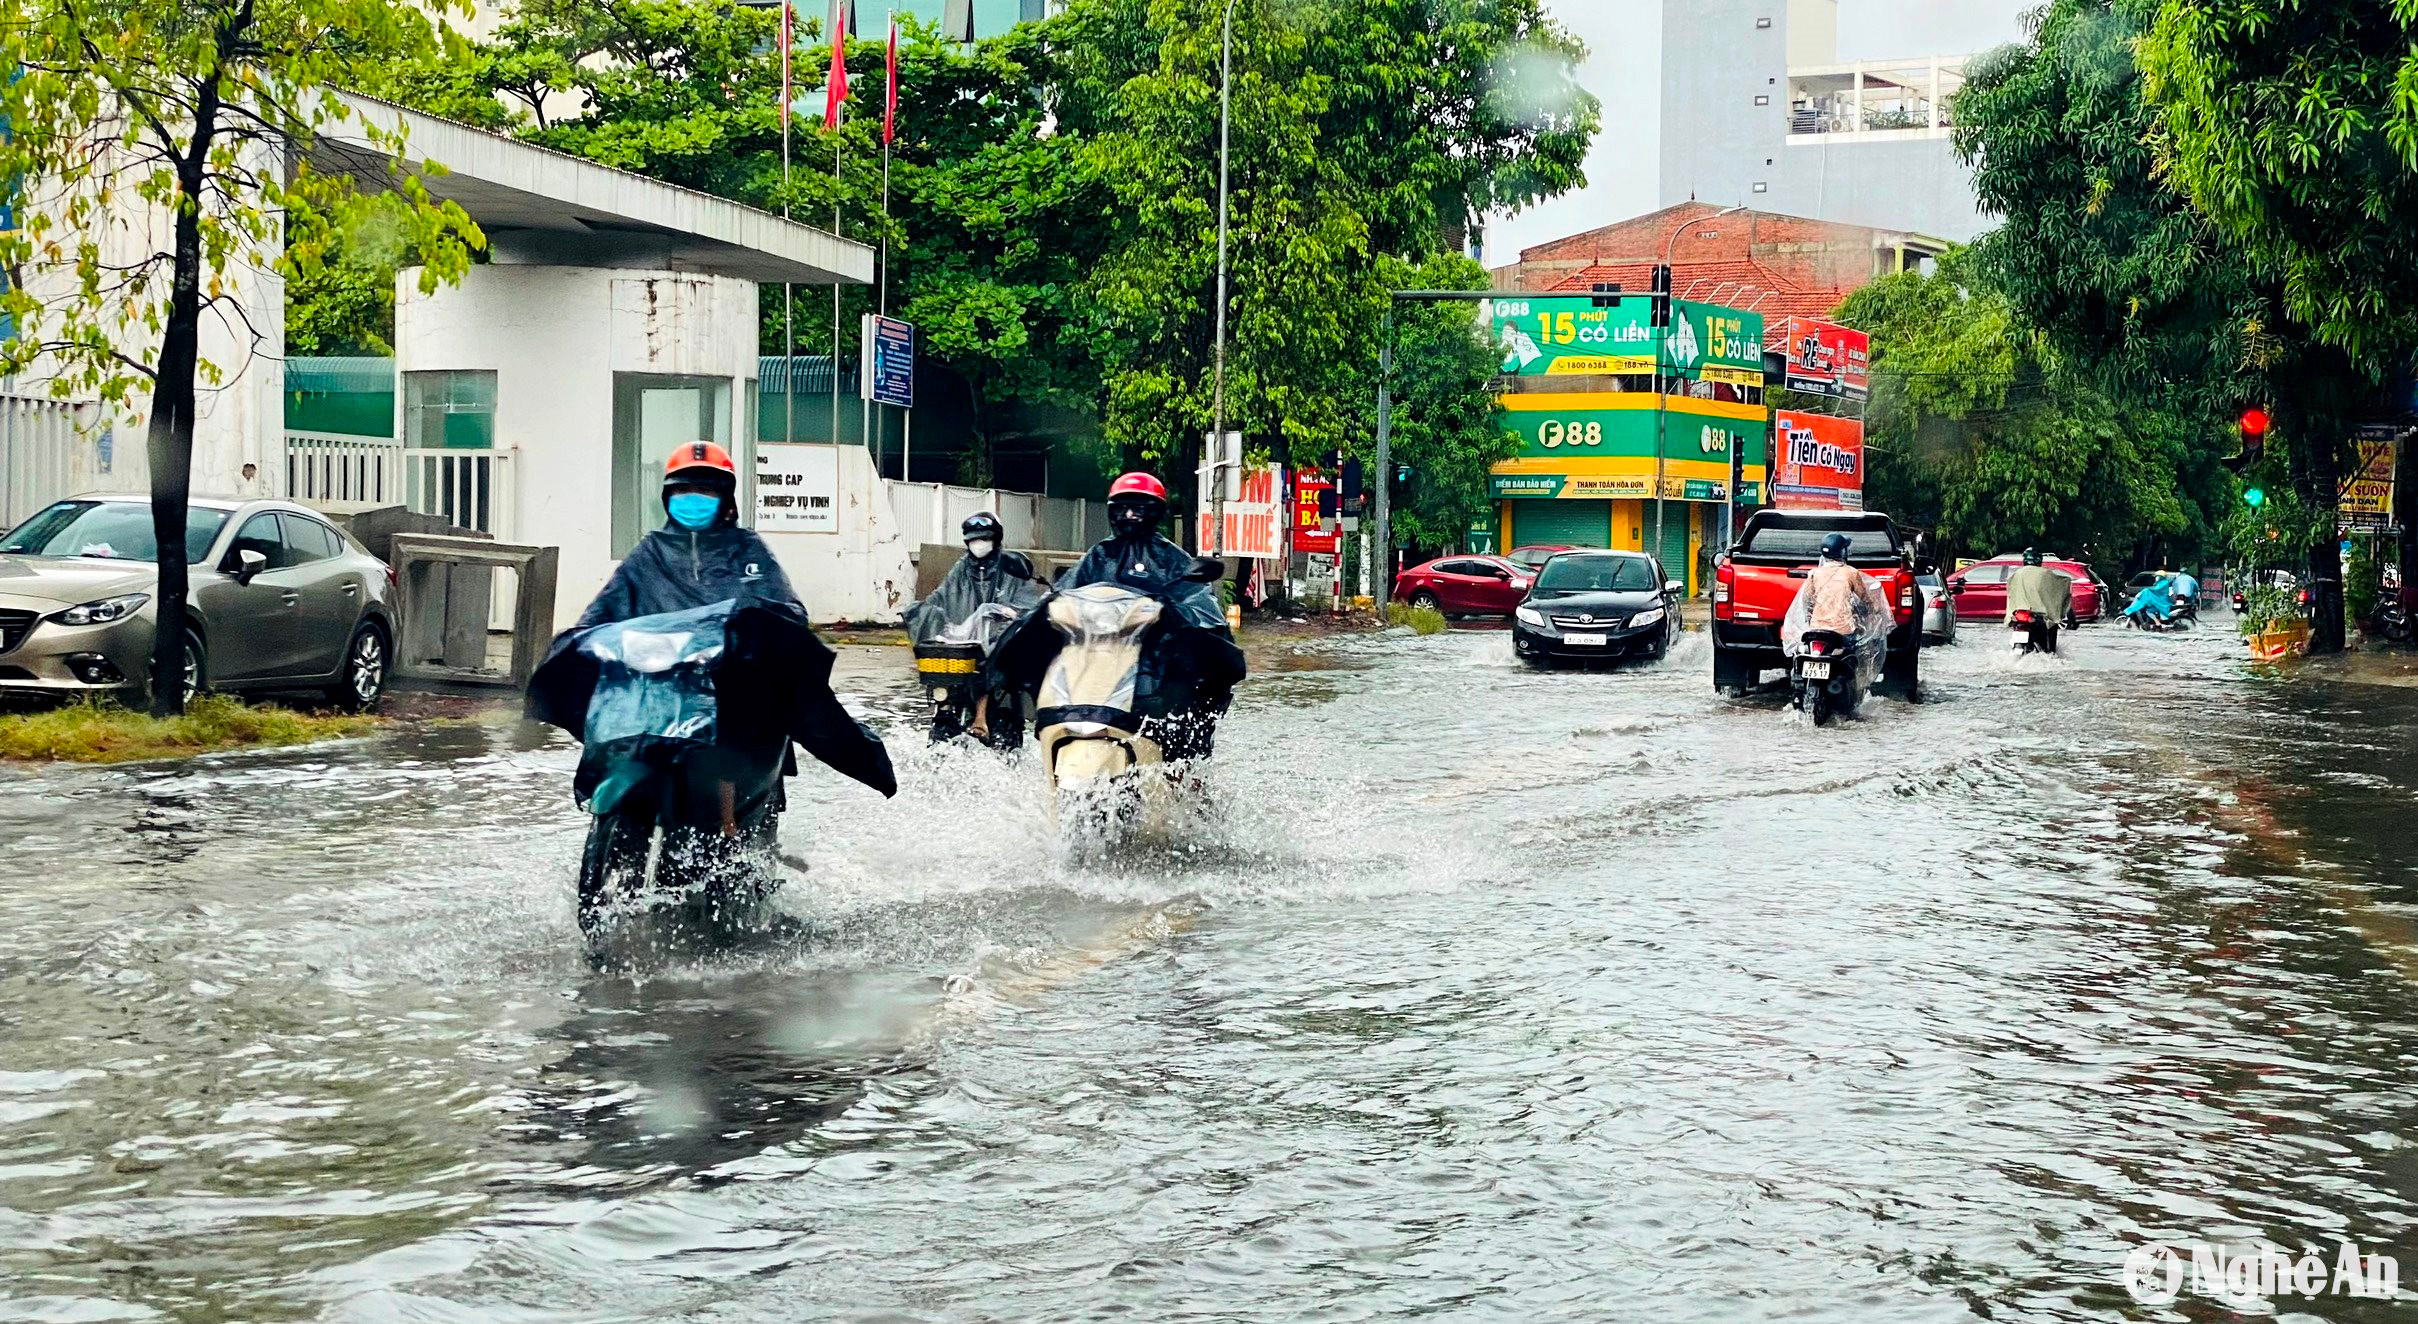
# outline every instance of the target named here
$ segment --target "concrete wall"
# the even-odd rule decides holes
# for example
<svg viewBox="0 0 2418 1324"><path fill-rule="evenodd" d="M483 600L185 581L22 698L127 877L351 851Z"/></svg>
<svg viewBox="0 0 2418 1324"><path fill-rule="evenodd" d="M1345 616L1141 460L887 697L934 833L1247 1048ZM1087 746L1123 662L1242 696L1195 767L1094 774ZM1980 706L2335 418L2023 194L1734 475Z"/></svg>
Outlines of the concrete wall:
<svg viewBox="0 0 2418 1324"><path fill-rule="evenodd" d="M461 284L423 296L411 269L398 275L396 330L398 376L435 369L496 371L495 447L512 458L515 507L505 529L510 540L561 549L557 616L567 625L608 579L619 557L613 544L613 377L620 372L714 376L730 380L732 450L743 474L753 473L752 442L745 437L746 380L756 373L756 284L726 277L597 268L491 264L472 267Z"/></svg>
<svg viewBox="0 0 2418 1324"><path fill-rule="evenodd" d="M1722 206L1741 204L1787 211L1752 185L1772 180L1786 128L1787 0L1664 0L1661 100L1660 205L1665 207L1696 199ZM1753 104L1758 95L1767 99L1763 107Z"/></svg>
<svg viewBox="0 0 2418 1324"><path fill-rule="evenodd" d="M886 481L875 470L870 454L862 446L838 446L838 532L826 534L790 533L766 534L766 540L818 625L843 620L858 622L894 622L915 596L915 575L911 554L922 533L903 530L893 513ZM572 610L585 606L585 596Z"/></svg>
<svg viewBox="0 0 2418 1324"><path fill-rule="evenodd" d="M1771 193L1774 209L1835 221L1909 231L1957 242L1967 242L1997 223L1981 212L1968 168L1958 159L1950 139L1909 134L1903 137L1876 136L1857 141L1838 141L1836 135L1803 135L1790 140L1781 150L1781 168Z"/></svg>

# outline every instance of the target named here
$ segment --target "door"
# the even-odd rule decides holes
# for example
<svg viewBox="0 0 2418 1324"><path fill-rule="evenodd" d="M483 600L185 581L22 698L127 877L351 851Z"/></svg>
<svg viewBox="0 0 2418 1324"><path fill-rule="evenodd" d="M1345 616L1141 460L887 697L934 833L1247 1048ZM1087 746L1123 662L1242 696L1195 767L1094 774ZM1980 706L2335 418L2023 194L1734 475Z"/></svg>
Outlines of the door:
<svg viewBox="0 0 2418 1324"><path fill-rule="evenodd" d="M290 552L274 512L260 512L245 520L214 569L195 576L194 598L206 625L209 679L213 682L244 683L291 674L299 629L301 595L294 581ZM239 552L259 551L269 567L246 584L234 576Z"/></svg>
<svg viewBox="0 0 2418 1324"><path fill-rule="evenodd" d="M1514 586L1504 565L1489 561L1475 563L1482 577L1477 582L1476 596L1484 605L1479 609L1490 613L1508 616L1514 613L1526 590Z"/></svg>
<svg viewBox="0 0 2418 1324"><path fill-rule="evenodd" d="M1676 501L1660 502L1662 523L1659 545L1647 549L1658 561L1667 579L1685 581L1685 569L1689 564L1690 525L1694 517L1695 504ZM1649 522L1646 532L1649 539L1654 538L1654 526ZM1651 504L1646 511L1649 521L1653 519L1653 508Z"/></svg>
<svg viewBox="0 0 2418 1324"><path fill-rule="evenodd" d="M343 542L332 528L307 516L282 511L278 516L292 562L290 573L301 596L293 656L297 674L315 677L335 674L359 614L363 590L357 571L340 554Z"/></svg>
<svg viewBox="0 0 2418 1324"><path fill-rule="evenodd" d="M1512 536L1514 546L1542 546L1611 547L1611 502L1599 500L1520 499L1512 501Z"/></svg>
<svg viewBox="0 0 2418 1324"><path fill-rule="evenodd" d="M1471 602L1473 587L1468 570L1470 564L1467 560L1456 559L1437 562L1431 570L1431 583L1441 610L1447 613L1460 613L1475 610Z"/></svg>
<svg viewBox="0 0 2418 1324"><path fill-rule="evenodd" d="M1962 592L1955 597L1956 615L1961 619L2002 620L2006 605L2006 579L2011 567L1997 563L1987 563L1970 567L1961 574Z"/></svg>

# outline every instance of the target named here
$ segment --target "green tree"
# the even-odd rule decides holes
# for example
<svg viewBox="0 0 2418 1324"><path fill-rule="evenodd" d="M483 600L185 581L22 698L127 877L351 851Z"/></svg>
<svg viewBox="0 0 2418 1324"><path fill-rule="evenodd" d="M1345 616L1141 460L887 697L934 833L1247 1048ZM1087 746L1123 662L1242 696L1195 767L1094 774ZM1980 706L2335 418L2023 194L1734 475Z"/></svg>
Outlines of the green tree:
<svg viewBox="0 0 2418 1324"><path fill-rule="evenodd" d="M216 385L244 366L205 358L200 337L205 315L238 328L241 355L276 354L244 316L244 286L262 270L307 280L320 271L337 232L377 207L422 259L425 286L459 274L483 238L457 206L434 203L415 177L398 174L375 202L354 190L350 178L319 174L288 155L351 114L333 89L380 60L431 48L442 36L428 15L446 6L386 0L21 0L0 32L0 57L19 72L0 92L8 134L0 146L0 174L18 190L19 227L0 236L0 265L13 275L0 307L14 319L14 333L0 348L0 371L47 378L58 395L94 394L113 407L147 396L147 446L159 574L150 707L161 716L182 711L188 576L183 558L198 384ZM165 220L164 242L126 238L147 234L150 215Z"/></svg>
<svg viewBox="0 0 2418 1324"><path fill-rule="evenodd" d="M2032 39L1974 65L1957 105L1957 146L1974 166L1977 193L2006 223L1975 244L1976 278L2003 292L2022 317L2045 332L2065 367L2086 378L2166 452L2184 493L2191 537L2212 544L2214 524L2232 507L2235 487L2217 463L2236 443L2231 421L2246 404L2264 404L2274 415L2294 484L2308 502L2333 509L2341 448L2371 390L2362 365L2294 317L2307 306L2273 252L2178 186L2160 147L2181 144L2174 118L2153 103L2139 54L2158 49L2143 27L2160 9L2152 0L2057 0L2034 15ZM2329 543L2313 553L2312 577L2338 582ZM2340 648L2341 631L2320 626L2312 647ZM2230 125L2218 136L2243 141Z"/></svg>
<svg viewBox="0 0 2418 1324"><path fill-rule="evenodd" d="M1472 303L1404 303L1397 310L1390 459L1409 469L1413 477L1390 513L1396 545L1418 548L1448 548L1464 543L1473 524L1491 520L1495 510L1490 484L1493 464L1518 454L1518 437L1503 426L1492 388L1502 354L1489 340ZM1390 288L1483 291L1489 275L1477 262L1455 256L1440 256L1415 266L1397 261L1384 264L1378 275ZM1370 422L1364 428L1355 419L1349 451L1374 464L1375 375L1372 371L1356 386L1352 409ZM1373 482L1386 479L1372 467Z"/></svg>

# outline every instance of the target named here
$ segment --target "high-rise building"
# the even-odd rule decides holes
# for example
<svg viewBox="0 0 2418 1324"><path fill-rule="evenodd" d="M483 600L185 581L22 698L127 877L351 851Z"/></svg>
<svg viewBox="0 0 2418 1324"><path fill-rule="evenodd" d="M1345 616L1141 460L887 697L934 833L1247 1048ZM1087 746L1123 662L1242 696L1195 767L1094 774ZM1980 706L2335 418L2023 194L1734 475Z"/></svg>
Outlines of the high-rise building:
<svg viewBox="0 0 2418 1324"><path fill-rule="evenodd" d="M1839 0L1662 0L1658 205L1667 207L1693 200L1964 241L1990 227L1975 199L1970 172L1954 154L1950 116L1952 98L1963 84L1965 59L1959 55L1850 63L1838 59Z"/></svg>

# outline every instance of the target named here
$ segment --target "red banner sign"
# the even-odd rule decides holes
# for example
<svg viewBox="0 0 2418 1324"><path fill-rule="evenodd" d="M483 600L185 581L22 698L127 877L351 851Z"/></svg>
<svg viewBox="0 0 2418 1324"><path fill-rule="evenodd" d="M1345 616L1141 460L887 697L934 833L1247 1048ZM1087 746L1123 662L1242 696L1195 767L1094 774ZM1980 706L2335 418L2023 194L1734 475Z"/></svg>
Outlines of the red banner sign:
<svg viewBox="0 0 2418 1324"><path fill-rule="evenodd" d="M1787 389L1798 392L1861 399L1869 394L1869 337L1865 332L1823 321L1797 319L1790 324L1786 335Z"/></svg>
<svg viewBox="0 0 2418 1324"><path fill-rule="evenodd" d="M1334 490L1335 484L1332 478L1316 470L1300 470L1295 474L1294 501L1293 550L1300 553L1333 554L1339 549L1340 534L1328 532L1320 512L1320 499L1323 494Z"/></svg>
<svg viewBox="0 0 2418 1324"><path fill-rule="evenodd" d="M1783 509L1820 510L1862 510L1866 458L1863 423L1854 419L1780 411L1774 415L1773 505Z"/></svg>

